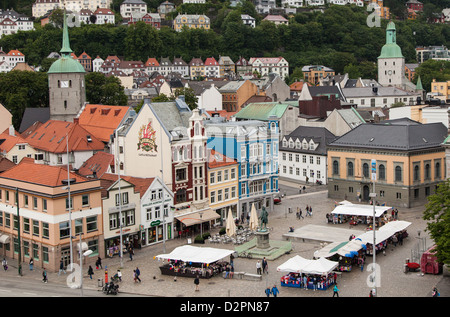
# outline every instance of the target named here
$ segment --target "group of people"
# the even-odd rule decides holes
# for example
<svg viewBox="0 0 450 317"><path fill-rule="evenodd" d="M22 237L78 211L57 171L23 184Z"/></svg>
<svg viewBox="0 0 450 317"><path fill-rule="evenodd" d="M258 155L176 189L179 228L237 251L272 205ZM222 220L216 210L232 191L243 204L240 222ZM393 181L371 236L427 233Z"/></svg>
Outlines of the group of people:
<svg viewBox="0 0 450 317"><path fill-rule="evenodd" d="M258 275L261 275L265 273L268 274L268 264L266 258L264 257L262 261L257 260L256 265L256 270Z"/></svg>
<svg viewBox="0 0 450 317"><path fill-rule="evenodd" d="M303 219L308 216L312 217L312 206L307 205L305 209L306 210L306 214L304 218L303 215L303 213L301 208L299 207L297 207L296 218L300 220L301 219Z"/></svg>
<svg viewBox="0 0 450 317"><path fill-rule="evenodd" d="M265 293L267 297L270 297L271 293L275 298L279 293L279 291L276 285L272 285L274 286L270 289L270 287L268 287L265 289Z"/></svg>

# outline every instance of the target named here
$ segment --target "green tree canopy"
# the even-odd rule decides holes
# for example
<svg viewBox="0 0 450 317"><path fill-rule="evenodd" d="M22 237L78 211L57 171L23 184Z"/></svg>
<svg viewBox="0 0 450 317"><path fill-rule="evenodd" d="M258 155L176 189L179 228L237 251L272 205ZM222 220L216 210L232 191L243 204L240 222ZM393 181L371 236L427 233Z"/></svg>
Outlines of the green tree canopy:
<svg viewBox="0 0 450 317"><path fill-rule="evenodd" d="M436 245L437 257L439 262L447 264L450 264L450 179L447 179L446 181L438 186L435 194L428 197L428 202L423 217L424 220L429 220L426 230L429 232Z"/></svg>
<svg viewBox="0 0 450 317"><path fill-rule="evenodd" d="M127 97L124 92L124 88L121 84L120 79L114 76L106 77L103 73L93 72L89 73L85 76L86 88L86 98L88 102L93 104L116 105L127 105Z"/></svg>

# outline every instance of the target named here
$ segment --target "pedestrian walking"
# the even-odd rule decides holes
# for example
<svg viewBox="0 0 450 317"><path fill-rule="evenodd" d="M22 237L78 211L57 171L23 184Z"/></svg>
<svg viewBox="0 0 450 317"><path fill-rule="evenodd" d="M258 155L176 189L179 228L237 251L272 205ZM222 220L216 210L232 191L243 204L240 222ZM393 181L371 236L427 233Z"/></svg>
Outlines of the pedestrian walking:
<svg viewBox="0 0 450 317"><path fill-rule="evenodd" d="M30 271L33 271L34 266L34 262L33 258L30 258L29 265Z"/></svg>
<svg viewBox="0 0 450 317"><path fill-rule="evenodd" d="M273 286L271 291L274 297L278 297L277 296L279 293L279 291L276 285Z"/></svg>
<svg viewBox="0 0 450 317"><path fill-rule="evenodd" d="M195 287L195 291L199 291L199 287L200 279L199 281L199 276L198 274L194 280Z"/></svg>
<svg viewBox="0 0 450 317"><path fill-rule="evenodd" d="M307 288L307 276L305 275L303 275L303 286L306 291Z"/></svg>
<svg viewBox="0 0 450 317"><path fill-rule="evenodd" d="M134 253L132 247L129 248L129 253L130 261L134 260L133 259L133 255Z"/></svg>
<svg viewBox="0 0 450 317"><path fill-rule="evenodd" d="M116 275L119 281L122 282L122 274L120 270L121 269L118 269Z"/></svg>
<svg viewBox="0 0 450 317"><path fill-rule="evenodd" d="M96 265L96 269L100 269L99 268L103 269L102 266L102 264L100 256L99 256L95 264Z"/></svg>
<svg viewBox="0 0 450 317"><path fill-rule="evenodd" d="M264 257L262 261L262 271L263 273L267 273L268 275L268 264L266 258Z"/></svg>
<svg viewBox="0 0 450 317"><path fill-rule="evenodd" d="M307 204L306 209L306 216L310 215L308 216L312 217L312 215L310 211L310 208Z"/></svg>
<svg viewBox="0 0 450 317"><path fill-rule="evenodd" d="M230 267L229 263L226 267L225 272L225 278L224 276L225 279L229 277L228 276L230 273Z"/></svg>
<svg viewBox="0 0 450 317"><path fill-rule="evenodd" d="M257 260L256 265L257 274L260 275L261 275L261 264L259 260Z"/></svg>
<svg viewBox="0 0 450 317"><path fill-rule="evenodd" d="M337 296L338 298L339 296L339 292L338 294L339 290L337 286L337 285L336 283L333 289L333 297Z"/></svg>
<svg viewBox="0 0 450 317"><path fill-rule="evenodd" d="M7 272L8 267L6 258L3 258L2 264L5 272L6 270Z"/></svg>
<svg viewBox="0 0 450 317"><path fill-rule="evenodd" d="M43 279L42 281L45 283L48 283L48 278L47 273L45 268L44 268L42 273Z"/></svg>
<svg viewBox="0 0 450 317"><path fill-rule="evenodd" d="M64 269L64 264L62 258L60 261L60 266L58 274L58 277L61 273L62 271L65 275L66 273L66 271Z"/></svg>
<svg viewBox="0 0 450 317"><path fill-rule="evenodd" d="M133 279L135 283L137 282L136 275L136 270L133 270Z"/></svg>
<svg viewBox="0 0 450 317"><path fill-rule="evenodd" d="M302 211L300 207L299 212L299 220L300 218L304 219L303 215L302 217Z"/></svg>
<svg viewBox="0 0 450 317"><path fill-rule="evenodd" d="M312 206L310 206L309 209L310 216L312 217Z"/></svg>
<svg viewBox="0 0 450 317"><path fill-rule="evenodd" d="M140 276L140 271L138 267L137 266L135 271L136 273L136 278L139 282L140 284L141 282L141 280L139 276Z"/></svg>
<svg viewBox="0 0 450 317"><path fill-rule="evenodd" d="M440 294L435 286L432 291L432 297L439 297L440 295Z"/></svg>
<svg viewBox="0 0 450 317"><path fill-rule="evenodd" d="M90 278L91 280L92 278L92 276L94 273L93 269L91 265L90 264L88 270L88 274Z"/></svg>
<svg viewBox="0 0 450 317"><path fill-rule="evenodd" d="M265 291L265 294L268 296L266 297L270 297L271 291L269 287L267 287Z"/></svg>

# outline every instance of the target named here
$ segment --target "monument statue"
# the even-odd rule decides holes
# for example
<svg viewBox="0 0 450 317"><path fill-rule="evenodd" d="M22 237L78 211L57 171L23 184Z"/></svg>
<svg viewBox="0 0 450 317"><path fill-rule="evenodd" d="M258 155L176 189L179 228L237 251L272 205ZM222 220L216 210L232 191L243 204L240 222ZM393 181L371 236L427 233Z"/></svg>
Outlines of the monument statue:
<svg viewBox="0 0 450 317"><path fill-rule="evenodd" d="M260 221L260 227L259 231L267 231L268 215L268 213L264 206L263 205L261 213L259 217Z"/></svg>

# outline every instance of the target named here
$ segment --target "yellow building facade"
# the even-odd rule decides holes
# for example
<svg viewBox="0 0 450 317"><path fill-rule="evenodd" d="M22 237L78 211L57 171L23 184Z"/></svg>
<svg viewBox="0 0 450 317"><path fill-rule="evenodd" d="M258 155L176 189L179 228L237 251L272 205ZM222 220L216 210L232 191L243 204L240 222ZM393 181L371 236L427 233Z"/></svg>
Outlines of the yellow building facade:
<svg viewBox="0 0 450 317"><path fill-rule="evenodd" d="M450 81L442 82L438 82L434 79L433 78L431 85L431 92L438 94L434 97L436 98L444 100L450 99Z"/></svg>
<svg viewBox="0 0 450 317"><path fill-rule="evenodd" d="M205 15L194 15L182 14L184 15L179 15L174 19L173 23L173 27L175 31L180 32L184 26L191 28L198 29L202 28L208 30L210 29L210 19Z"/></svg>
<svg viewBox="0 0 450 317"><path fill-rule="evenodd" d="M357 202L368 202L371 193L377 193L375 200L379 203L397 207L411 207L421 205L427 202L427 197L435 193L436 187L440 182L444 181L446 176L445 165L445 149L438 141L446 135L446 127L442 124L421 124L408 119L405 125L393 127L387 124L387 128L383 125L364 124L339 138L329 145L327 157L327 165L329 198L344 199ZM395 120L395 125L399 122L405 122L405 119ZM390 134L392 140L386 140ZM365 144L359 140L365 140ZM375 129L380 130L378 134ZM373 187L375 183L375 191Z"/></svg>
<svg viewBox="0 0 450 317"><path fill-rule="evenodd" d="M238 171L239 164L236 160L229 158L214 150L210 151L208 166L208 187L209 207L216 211L221 217L221 221L225 222L227 216L230 208L234 217L237 217L237 207L239 198L238 191L239 182Z"/></svg>

